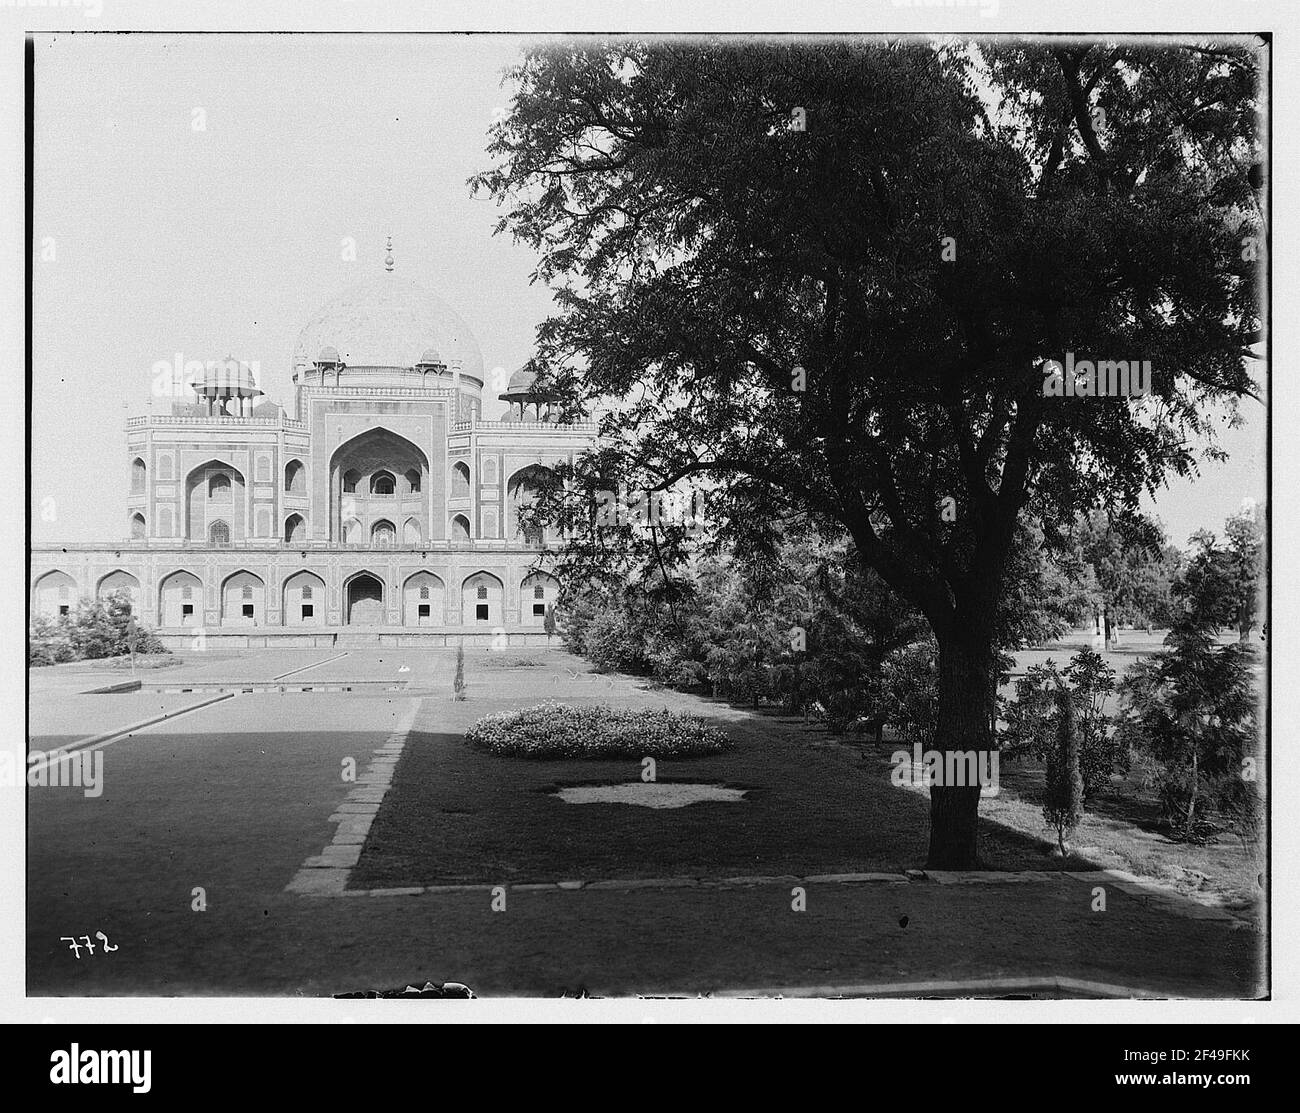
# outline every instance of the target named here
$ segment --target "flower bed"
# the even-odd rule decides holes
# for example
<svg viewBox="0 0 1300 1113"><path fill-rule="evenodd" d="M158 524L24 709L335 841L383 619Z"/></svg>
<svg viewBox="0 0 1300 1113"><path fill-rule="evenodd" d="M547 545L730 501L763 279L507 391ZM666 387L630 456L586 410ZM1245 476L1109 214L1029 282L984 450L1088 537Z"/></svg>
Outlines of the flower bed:
<svg viewBox="0 0 1300 1113"><path fill-rule="evenodd" d="M654 709L626 709L600 705L575 706L549 702L529 708L486 716L470 726L465 739L473 746L498 755L540 759L554 758L681 757L720 753L734 745L723 732L695 716Z"/></svg>

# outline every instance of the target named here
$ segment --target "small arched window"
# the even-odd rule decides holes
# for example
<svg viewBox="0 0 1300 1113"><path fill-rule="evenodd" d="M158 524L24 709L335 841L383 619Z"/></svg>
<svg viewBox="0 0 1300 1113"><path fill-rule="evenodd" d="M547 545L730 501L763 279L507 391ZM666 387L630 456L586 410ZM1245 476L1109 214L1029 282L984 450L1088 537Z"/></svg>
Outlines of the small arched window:
<svg viewBox="0 0 1300 1113"><path fill-rule="evenodd" d="M209 500L227 503L231 501L231 482L229 476L219 473L211 476L209 480L208 490Z"/></svg>
<svg viewBox="0 0 1300 1113"><path fill-rule="evenodd" d="M253 597L253 589L251 585L246 584L242 587L241 594L241 598L244 600L251 600Z"/></svg>
<svg viewBox="0 0 1300 1113"><path fill-rule="evenodd" d="M146 535L146 524L143 515L137 513L132 516L130 521L131 535L132 539L143 539Z"/></svg>
<svg viewBox="0 0 1300 1113"><path fill-rule="evenodd" d="M302 491L304 484L304 466L300 460L292 460L286 465L285 474L285 491L289 493L297 493Z"/></svg>
<svg viewBox="0 0 1300 1113"><path fill-rule="evenodd" d="M306 600L312 599L312 589L311 585L304 585L301 589L301 599Z"/></svg>
<svg viewBox="0 0 1300 1113"><path fill-rule="evenodd" d="M390 496L395 493L395 484L394 477L388 472L379 472L372 476L370 486L371 494Z"/></svg>
<svg viewBox="0 0 1300 1113"><path fill-rule="evenodd" d="M470 493L470 474L468 466L463 462L457 462L452 469L452 498L467 497Z"/></svg>
<svg viewBox="0 0 1300 1113"><path fill-rule="evenodd" d="M380 520L373 525L371 532L371 539L373 547L391 548L395 542L395 529L392 523L386 520Z"/></svg>
<svg viewBox="0 0 1300 1113"><path fill-rule="evenodd" d="M545 590L544 585L539 584L534 586L534 598L541 600L545 598Z"/></svg>
<svg viewBox="0 0 1300 1113"><path fill-rule="evenodd" d="M354 493L360 478L360 473L354 469L346 471L343 477L343 489L344 493Z"/></svg>
<svg viewBox="0 0 1300 1113"><path fill-rule="evenodd" d="M405 477L409 493L419 493L421 489L421 476L419 471L412 469L405 472Z"/></svg>
<svg viewBox="0 0 1300 1113"><path fill-rule="evenodd" d="M184 600L190 600L192 597L192 586L188 584L182 585L181 594L181 598Z"/></svg>
<svg viewBox="0 0 1300 1113"><path fill-rule="evenodd" d="M486 586L480 585L477 589L476 595L477 599L483 600L488 598L488 590Z"/></svg>
<svg viewBox="0 0 1300 1113"><path fill-rule="evenodd" d="M141 494L145 492L146 486L146 467L142 458L137 458L132 462L131 475L131 492L134 494Z"/></svg>
<svg viewBox="0 0 1300 1113"><path fill-rule="evenodd" d="M209 539L212 544L229 544L230 540L230 532L228 524L223 521L219 521L212 524L209 533Z"/></svg>
<svg viewBox="0 0 1300 1113"><path fill-rule="evenodd" d="M419 590L419 598L422 600L427 600L430 596L430 592L428 586L421 586Z"/></svg>

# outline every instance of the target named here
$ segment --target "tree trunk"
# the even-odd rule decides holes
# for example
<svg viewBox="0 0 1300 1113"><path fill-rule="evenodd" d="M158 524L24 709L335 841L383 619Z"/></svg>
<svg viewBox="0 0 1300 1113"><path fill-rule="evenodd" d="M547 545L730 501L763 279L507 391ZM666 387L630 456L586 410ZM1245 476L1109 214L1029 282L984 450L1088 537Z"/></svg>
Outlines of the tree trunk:
<svg viewBox="0 0 1300 1113"><path fill-rule="evenodd" d="M950 636L939 643L938 723L934 748L943 754L943 770L971 767L965 760L949 761L949 753L975 753L975 770L991 767L987 753L993 749L991 705L996 677L991 637L973 636L968 629L960 636ZM978 869L978 810L981 786L977 783L961 785L937 784L931 786L931 819L928 868L951 870Z"/></svg>

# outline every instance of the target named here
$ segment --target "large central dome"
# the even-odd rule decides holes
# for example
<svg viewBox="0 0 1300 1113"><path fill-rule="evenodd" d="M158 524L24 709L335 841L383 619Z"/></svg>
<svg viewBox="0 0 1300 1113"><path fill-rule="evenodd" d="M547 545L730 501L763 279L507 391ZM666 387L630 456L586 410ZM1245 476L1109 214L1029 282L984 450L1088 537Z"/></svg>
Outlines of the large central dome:
<svg viewBox="0 0 1300 1113"><path fill-rule="evenodd" d="M351 368L411 368L432 350L449 366L459 358L462 373L483 381L483 358L476 340L465 321L445 303L412 281L387 272L345 291L324 305L303 328L293 351L292 364L295 376L317 361L325 349L336 349L338 359Z"/></svg>

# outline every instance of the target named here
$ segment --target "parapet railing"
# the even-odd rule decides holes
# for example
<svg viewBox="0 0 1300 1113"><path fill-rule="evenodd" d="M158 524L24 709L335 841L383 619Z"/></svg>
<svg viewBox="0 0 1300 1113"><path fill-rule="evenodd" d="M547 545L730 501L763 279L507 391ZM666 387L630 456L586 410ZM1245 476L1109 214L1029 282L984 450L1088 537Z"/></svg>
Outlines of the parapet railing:
<svg viewBox="0 0 1300 1113"><path fill-rule="evenodd" d="M306 430L306 422L282 416L275 418L238 417L226 415L164 415L153 414L126 418L127 429L156 425L210 425L225 426L280 427Z"/></svg>
<svg viewBox="0 0 1300 1113"><path fill-rule="evenodd" d="M598 430L599 422L577 422L539 421L475 420L454 422L451 426L452 432L463 432L481 429L500 429L538 431L588 432Z"/></svg>
<svg viewBox="0 0 1300 1113"><path fill-rule="evenodd" d="M126 418L126 428L131 429L153 426L181 425L186 426L233 426L306 430L307 422L281 415L275 418L243 417L224 415L177 415L152 414ZM457 421L450 424L451 432L464 432L483 429L497 429L536 432L594 432L599 430L599 422L519 421L474 419ZM394 388L399 393L429 393L405 388Z"/></svg>
<svg viewBox="0 0 1300 1113"><path fill-rule="evenodd" d="M401 542L385 545L315 540L289 542L277 539L253 538L229 542L215 542L187 539L151 539L96 542L38 543L32 545L32 552L136 551L147 550L213 550L309 551L374 552L394 551L413 552L504 551L537 552L557 548L561 542L548 542L541 545L502 539L432 540L421 542Z"/></svg>

